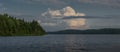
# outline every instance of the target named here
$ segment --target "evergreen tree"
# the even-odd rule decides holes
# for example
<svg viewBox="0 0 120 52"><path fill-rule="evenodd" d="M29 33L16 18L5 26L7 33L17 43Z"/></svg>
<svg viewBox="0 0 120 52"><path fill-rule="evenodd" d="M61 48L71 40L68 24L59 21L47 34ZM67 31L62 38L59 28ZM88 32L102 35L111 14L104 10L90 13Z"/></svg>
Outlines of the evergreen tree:
<svg viewBox="0 0 120 52"><path fill-rule="evenodd" d="M4 15L0 15L0 36L16 36L29 35L40 35L45 34L45 32L37 21L33 20L32 22L25 22L25 21L20 19L16 19L15 17L10 16L7 14L2 14Z"/></svg>

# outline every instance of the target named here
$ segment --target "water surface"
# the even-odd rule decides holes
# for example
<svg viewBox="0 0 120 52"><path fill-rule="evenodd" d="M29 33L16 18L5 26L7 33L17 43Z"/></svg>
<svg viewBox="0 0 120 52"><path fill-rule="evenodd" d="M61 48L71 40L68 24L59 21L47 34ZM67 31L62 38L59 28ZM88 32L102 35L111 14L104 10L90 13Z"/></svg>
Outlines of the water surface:
<svg viewBox="0 0 120 52"><path fill-rule="evenodd" d="M53 35L37 36L24 36L8 37L0 37L0 52L120 52L120 35L77 35L73 34L75 35Z"/></svg>

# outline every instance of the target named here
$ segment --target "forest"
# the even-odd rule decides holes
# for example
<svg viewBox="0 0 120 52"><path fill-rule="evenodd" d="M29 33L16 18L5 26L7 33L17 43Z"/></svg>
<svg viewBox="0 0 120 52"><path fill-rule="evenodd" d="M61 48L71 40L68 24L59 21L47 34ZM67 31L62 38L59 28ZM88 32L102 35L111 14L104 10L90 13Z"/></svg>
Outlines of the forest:
<svg viewBox="0 0 120 52"><path fill-rule="evenodd" d="M23 19L16 19L16 17L10 16L7 14L0 14L0 36L37 36L46 34L45 30L42 28L38 22L34 20L30 22L28 22Z"/></svg>
<svg viewBox="0 0 120 52"><path fill-rule="evenodd" d="M70 29L58 31L52 32L46 32L49 34L120 34L120 28L104 28L100 29L93 29L81 30Z"/></svg>

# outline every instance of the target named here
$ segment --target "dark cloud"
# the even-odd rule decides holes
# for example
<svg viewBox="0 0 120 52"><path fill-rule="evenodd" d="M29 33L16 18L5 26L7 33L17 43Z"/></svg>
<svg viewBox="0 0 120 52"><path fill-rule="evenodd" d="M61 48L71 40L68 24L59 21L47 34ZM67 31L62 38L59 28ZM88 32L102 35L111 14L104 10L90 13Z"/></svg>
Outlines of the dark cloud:
<svg viewBox="0 0 120 52"><path fill-rule="evenodd" d="M45 5L48 5L53 4L57 6L57 5L61 5L66 4L64 5L68 4L68 5L73 2L79 3L83 2L81 3L89 3L100 4L104 5L115 6L120 7L120 0L77 0L73 1L69 0L71 1L67 0L69 1L65 0L21 0L22 2L33 3L41 3ZM18 1L20 0L16 0Z"/></svg>
<svg viewBox="0 0 120 52"><path fill-rule="evenodd" d="M14 1L23 3L28 4L33 4L34 5L38 4L39 5L40 3L40 6L49 6L56 7L65 6L66 4L66 3L60 0L14 0Z"/></svg>
<svg viewBox="0 0 120 52"><path fill-rule="evenodd" d="M58 6L65 5L70 5L72 3L77 3L75 4L80 3L87 3L98 4L110 6L120 7L120 0L73 0L75 1L69 0L71 1L67 0L13 0L15 1L27 3L32 4L40 3L44 5Z"/></svg>
<svg viewBox="0 0 120 52"><path fill-rule="evenodd" d="M120 7L120 0L79 0L79 2L91 3L100 4L112 6L116 6Z"/></svg>
<svg viewBox="0 0 120 52"><path fill-rule="evenodd" d="M106 18L108 17L104 17L92 16L72 16L68 17L61 18L63 19L70 19L81 18L89 19L92 18Z"/></svg>
<svg viewBox="0 0 120 52"><path fill-rule="evenodd" d="M0 7L3 6L2 2L1 4L0 2Z"/></svg>
<svg viewBox="0 0 120 52"><path fill-rule="evenodd" d="M116 19L120 19L120 15L111 15L107 16L101 17L103 16L99 17L101 16L72 16L61 18L64 19L74 19L79 18L92 19L112 19L112 18Z"/></svg>

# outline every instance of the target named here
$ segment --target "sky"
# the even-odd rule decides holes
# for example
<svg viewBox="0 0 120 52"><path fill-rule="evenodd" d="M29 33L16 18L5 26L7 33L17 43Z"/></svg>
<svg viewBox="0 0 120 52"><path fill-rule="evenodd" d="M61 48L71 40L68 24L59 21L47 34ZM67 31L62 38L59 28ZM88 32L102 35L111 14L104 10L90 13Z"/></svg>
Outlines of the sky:
<svg viewBox="0 0 120 52"><path fill-rule="evenodd" d="M6 13L10 15L17 17L15 18L25 19L27 21L37 20L43 28L47 31L55 31L69 29L77 29L82 30L87 29L91 29L108 28L120 28L120 0L0 0L0 12L1 14Z"/></svg>

